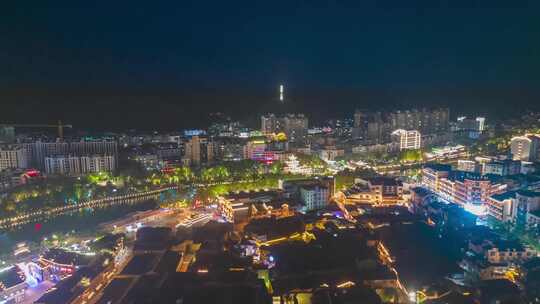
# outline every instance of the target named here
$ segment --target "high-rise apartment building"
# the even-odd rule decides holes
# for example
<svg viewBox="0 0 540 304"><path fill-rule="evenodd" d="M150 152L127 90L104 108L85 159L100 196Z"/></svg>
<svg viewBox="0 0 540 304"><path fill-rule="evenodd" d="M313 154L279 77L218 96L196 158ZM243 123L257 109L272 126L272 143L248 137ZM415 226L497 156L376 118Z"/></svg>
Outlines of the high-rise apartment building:
<svg viewBox="0 0 540 304"><path fill-rule="evenodd" d="M268 134L277 133L283 131L283 120L275 115L276 114L269 114L261 116L261 132L264 134Z"/></svg>
<svg viewBox="0 0 540 304"><path fill-rule="evenodd" d="M511 139L511 151L514 160L519 160L523 161L532 162L537 161L538 157L540 145L540 135L526 135L524 136L518 136Z"/></svg>
<svg viewBox="0 0 540 304"><path fill-rule="evenodd" d="M61 141L53 142L43 142L39 141L34 143L24 144L26 153L30 156L33 165L39 168L45 168L45 158L52 156L63 156L72 155L76 156L99 155L110 155L114 156L116 163L118 160L118 145L116 141L108 140L93 140L91 141L83 141L65 142Z"/></svg>
<svg viewBox="0 0 540 304"><path fill-rule="evenodd" d="M305 115L301 114L288 114L282 117L279 117L274 114L269 114L261 116L261 131L265 134L284 132L287 136L289 142L298 143L304 143L306 139L307 135L308 125L308 119Z"/></svg>
<svg viewBox="0 0 540 304"><path fill-rule="evenodd" d="M214 145L212 141L207 138L203 137L196 136L192 136L188 141L184 143L184 162L194 166L198 166L204 164L212 163L214 159Z"/></svg>
<svg viewBox="0 0 540 304"><path fill-rule="evenodd" d="M288 138L289 142L298 143L304 143L306 139L308 127L308 118L302 114L295 115L293 114L288 114L283 118L284 124L284 131Z"/></svg>
<svg viewBox="0 0 540 304"><path fill-rule="evenodd" d="M28 168L29 164L27 156L22 146L20 145L5 145L0 147L0 170L9 169L21 169Z"/></svg>
<svg viewBox="0 0 540 304"><path fill-rule="evenodd" d="M411 130L417 130L421 133L427 135L440 133L448 131L449 127L449 109L444 108L429 110L425 109L419 110L412 110L388 112L376 112L356 111L354 115L353 134L353 138L366 140L377 143L383 143L389 141L391 132L398 129Z"/></svg>
<svg viewBox="0 0 540 304"><path fill-rule="evenodd" d="M75 176L83 174L94 173L103 171L108 172L114 171L116 168L116 158L112 155L99 155L85 156L63 155L57 156L49 156L45 158L45 173L53 175L70 175Z"/></svg>
<svg viewBox="0 0 540 304"><path fill-rule="evenodd" d="M391 112L389 119L393 130L400 129L413 130L417 130L424 134L430 134L444 132L449 129L449 108L441 108L430 110L426 109L416 110L418 109Z"/></svg>

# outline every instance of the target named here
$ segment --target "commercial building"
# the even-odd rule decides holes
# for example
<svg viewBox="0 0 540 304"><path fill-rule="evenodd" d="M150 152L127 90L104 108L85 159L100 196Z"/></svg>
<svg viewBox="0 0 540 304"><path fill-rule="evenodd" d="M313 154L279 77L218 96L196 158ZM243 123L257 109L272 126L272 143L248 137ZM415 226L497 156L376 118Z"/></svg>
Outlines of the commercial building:
<svg viewBox="0 0 540 304"><path fill-rule="evenodd" d="M45 173L53 175L78 175L90 173L103 172L101 171L110 172L115 171L117 166L115 157L111 155L100 155L84 156L62 155L60 156L51 156L45 158Z"/></svg>
<svg viewBox="0 0 540 304"><path fill-rule="evenodd" d="M538 157L540 145L540 136L536 135L526 135L524 136L518 136L511 139L511 151L514 160L519 160L523 161L532 162L537 161Z"/></svg>
<svg viewBox="0 0 540 304"><path fill-rule="evenodd" d="M427 165L422 169L422 184L427 188L439 196L451 202L462 205L466 208L478 208L478 210L469 209L474 213L485 213L484 206L487 202L489 197L495 194L500 193L505 191L506 185L500 183L495 179L491 177L481 175L477 173L460 171L453 171L450 166L437 164Z"/></svg>
<svg viewBox="0 0 540 304"><path fill-rule="evenodd" d="M413 130L407 130L399 129L392 132L392 136L396 142L398 142L400 146L400 150L415 150L421 148L421 135L419 131Z"/></svg>
<svg viewBox="0 0 540 304"><path fill-rule="evenodd" d="M515 191L510 191L497 195L491 196L488 201L488 215L499 221L512 223L516 227L524 229L529 229L538 228L538 224L540 224L540 192L527 190L519 190Z"/></svg>
<svg viewBox="0 0 540 304"><path fill-rule="evenodd" d="M259 160L263 160L264 158L266 148L266 144L264 140L251 140L253 141L248 141L243 148L243 159Z"/></svg>
<svg viewBox="0 0 540 304"><path fill-rule="evenodd" d="M356 179L354 185L350 188L343 192L347 203L354 204L364 204L387 205L399 204L405 202L403 185L402 182L394 178L388 177L375 177L377 178L363 179Z"/></svg>
<svg viewBox="0 0 540 304"><path fill-rule="evenodd" d="M23 169L29 167L29 162L26 153L21 145L4 145L0 147L0 170L9 169Z"/></svg>

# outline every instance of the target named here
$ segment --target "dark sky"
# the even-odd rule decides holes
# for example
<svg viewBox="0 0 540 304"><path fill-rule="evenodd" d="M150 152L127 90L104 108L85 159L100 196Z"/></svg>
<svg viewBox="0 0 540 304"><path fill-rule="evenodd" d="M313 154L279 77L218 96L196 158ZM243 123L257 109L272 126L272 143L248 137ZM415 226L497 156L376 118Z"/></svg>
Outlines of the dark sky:
<svg viewBox="0 0 540 304"><path fill-rule="evenodd" d="M0 13L0 122L50 122L60 119L80 127L109 128L160 128L169 129L205 125L209 111L224 111L238 118L248 118L256 113L271 109L277 96L277 85L282 82L287 86L287 100L292 110L304 111L315 117L350 115L355 108L382 108L442 105L451 106L453 113L507 113L500 110L511 105L512 111L540 106L540 1L411 0L301 1L185 1L11 1L3 6Z"/></svg>

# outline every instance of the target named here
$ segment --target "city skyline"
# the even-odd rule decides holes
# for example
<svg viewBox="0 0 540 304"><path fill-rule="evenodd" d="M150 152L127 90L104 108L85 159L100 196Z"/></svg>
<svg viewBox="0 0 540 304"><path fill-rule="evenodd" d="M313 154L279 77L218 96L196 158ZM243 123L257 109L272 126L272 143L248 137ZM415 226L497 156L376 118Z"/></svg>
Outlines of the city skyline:
<svg viewBox="0 0 540 304"><path fill-rule="evenodd" d="M0 304L352 304L530 304L540 302L540 33L540 1L467 0L259 1L85 2L59 0L54 3L7 2L0 14L0 180Z"/></svg>

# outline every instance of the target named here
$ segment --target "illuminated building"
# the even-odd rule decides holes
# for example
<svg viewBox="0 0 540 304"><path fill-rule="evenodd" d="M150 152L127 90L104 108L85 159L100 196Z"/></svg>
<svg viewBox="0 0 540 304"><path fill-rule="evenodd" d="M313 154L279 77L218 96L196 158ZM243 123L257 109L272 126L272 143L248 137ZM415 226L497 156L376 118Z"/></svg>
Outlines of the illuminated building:
<svg viewBox="0 0 540 304"><path fill-rule="evenodd" d="M537 160L540 146L540 135L526 135L524 136L518 136L511 139L511 151L514 160L529 161L533 162Z"/></svg>
<svg viewBox="0 0 540 304"><path fill-rule="evenodd" d="M116 168L116 158L112 155L75 156L68 155L66 156L51 156L45 158L45 173L53 175L79 175L88 173L105 172L113 172Z"/></svg>
<svg viewBox="0 0 540 304"><path fill-rule="evenodd" d="M347 203L358 204L374 204L379 205L396 204L405 202L403 187L402 182L394 178L388 177L375 177L377 178L363 179L356 179L355 184L344 192Z"/></svg>
<svg viewBox="0 0 540 304"><path fill-rule="evenodd" d="M4 268L0 268L0 303L5 303L9 304L14 303L20 303L24 301L25 296L25 292L29 285L25 281L26 277L23 271L17 266L9 266Z"/></svg>
<svg viewBox="0 0 540 304"><path fill-rule="evenodd" d="M424 166L422 173L422 184L427 188L441 197L451 202L462 205L466 208L472 208L468 210L475 214L480 215L486 212L484 204L486 204L490 196L502 192L506 189L506 185L499 183L492 178L475 173L460 171L452 171L450 166L435 164Z"/></svg>
<svg viewBox="0 0 540 304"><path fill-rule="evenodd" d="M328 146L318 152L321 159L326 160L333 161L338 157L342 156L345 154L344 149L339 149L334 146Z"/></svg>
<svg viewBox="0 0 540 304"><path fill-rule="evenodd" d="M25 152L21 145L5 145L0 147L0 170L9 169L23 169L29 167L29 161Z"/></svg>
<svg viewBox="0 0 540 304"><path fill-rule="evenodd" d="M467 157L468 153L466 147L462 145L457 145L455 146L449 146L433 148L431 152L425 153L426 159L428 161L438 161L454 159ZM466 169L462 171L467 171ZM424 144L425 146L425 141Z"/></svg>
<svg viewBox="0 0 540 304"><path fill-rule="evenodd" d="M476 172L477 170L476 162L471 160L460 160L462 159L458 160L457 169L460 171L472 172Z"/></svg>
<svg viewBox="0 0 540 304"><path fill-rule="evenodd" d="M421 148L421 135L419 131L413 130L407 130L399 129L392 132L392 137L398 142L400 146L400 150L416 150Z"/></svg>
<svg viewBox="0 0 540 304"><path fill-rule="evenodd" d="M354 115L354 122L352 132L354 138L366 140L375 143L383 143L389 141L391 130L403 129L406 130L417 130L423 134L434 134L447 132L449 128L449 108L431 109L424 109L418 110L416 109L403 111L383 112L378 112L356 111Z"/></svg>
<svg viewBox="0 0 540 304"><path fill-rule="evenodd" d="M60 141L56 142L44 142L38 141L31 144L25 144L25 146L28 151L27 153L31 156L33 165L44 170L45 166L45 158L50 157L64 155L62 156L72 155L76 156L97 155L112 155L117 163L118 159L118 151L117 142L112 140L80 140L82 141L64 142Z"/></svg>
<svg viewBox="0 0 540 304"><path fill-rule="evenodd" d="M308 130L308 119L305 115L301 114L288 114L282 117L278 117L274 114L269 114L261 116L261 132L264 134L271 134L283 132L286 134L287 139L291 142L297 142L301 143L305 142Z"/></svg>
<svg viewBox="0 0 540 304"><path fill-rule="evenodd" d="M309 211L322 209L327 206L330 198L330 193L328 188L320 185L305 185L300 187L300 199L304 205L305 211Z"/></svg>
<svg viewBox="0 0 540 304"><path fill-rule="evenodd" d="M513 206L516 194L516 191L508 191L499 194L495 194L489 197L487 201L487 212L489 216L499 221L506 222L511 222L513 217Z"/></svg>
<svg viewBox="0 0 540 304"><path fill-rule="evenodd" d="M244 159L259 160L261 161L264 160L266 145L265 141L261 140L254 140L252 141L248 141L245 145L243 149Z"/></svg>
<svg viewBox="0 0 540 304"><path fill-rule="evenodd" d="M202 164L208 164L213 162L214 158L214 143L210 139L203 137L196 136L192 136L184 145L184 158L189 165L198 166Z"/></svg>
<svg viewBox="0 0 540 304"><path fill-rule="evenodd" d="M417 109L402 111L395 111L390 113L389 118L392 129L417 130L425 134L438 133L448 131L449 125L449 108L440 108L431 110L425 109L417 110Z"/></svg>
<svg viewBox="0 0 540 304"><path fill-rule="evenodd" d="M279 87L279 99L283 104L284 100L284 87L285 86L281 85Z"/></svg>
<svg viewBox="0 0 540 304"><path fill-rule="evenodd" d="M302 114L295 115L293 114L289 114L284 117L284 131L287 137L290 142L297 142L301 143L305 142L307 134L308 126L308 118Z"/></svg>
<svg viewBox="0 0 540 304"><path fill-rule="evenodd" d="M261 116L261 132L264 134L269 134L278 133L282 131L283 131L283 119L279 118L274 114L271 113L266 115Z"/></svg>
<svg viewBox="0 0 540 304"><path fill-rule="evenodd" d="M478 138L485 130L485 117L477 117L474 119L463 116L458 118L455 127L455 131L467 134L469 138Z"/></svg>
<svg viewBox="0 0 540 304"><path fill-rule="evenodd" d="M507 159L505 160L496 160L483 164L482 174L490 174L503 176L521 174L521 161L515 160Z"/></svg>
<svg viewBox="0 0 540 304"><path fill-rule="evenodd" d="M297 157L293 154L291 154L288 159L288 160L285 161L285 165L284 172L294 174L298 174L309 175L313 173L313 171L310 167L302 165L301 166L299 161Z"/></svg>

